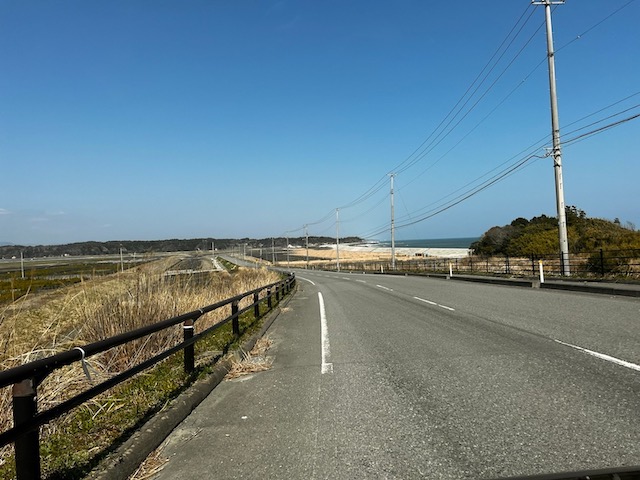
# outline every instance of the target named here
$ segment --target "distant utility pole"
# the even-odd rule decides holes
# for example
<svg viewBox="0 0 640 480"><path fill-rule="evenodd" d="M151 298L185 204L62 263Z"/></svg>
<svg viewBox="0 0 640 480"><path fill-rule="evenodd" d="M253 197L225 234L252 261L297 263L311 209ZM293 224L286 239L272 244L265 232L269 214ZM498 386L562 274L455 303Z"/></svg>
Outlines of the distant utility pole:
<svg viewBox="0 0 640 480"><path fill-rule="evenodd" d="M309 252L308 233L308 225L304 225L306 242L306 269L309 269Z"/></svg>
<svg viewBox="0 0 640 480"><path fill-rule="evenodd" d="M287 266L289 269L290 263L289 244L289 239L290 238L286 237L286 246L287 262Z"/></svg>
<svg viewBox="0 0 640 480"><path fill-rule="evenodd" d="M275 267L276 262L275 258L275 244L273 236L272 239L272 263Z"/></svg>
<svg viewBox="0 0 640 480"><path fill-rule="evenodd" d="M337 270L339 273L340 269L340 265L339 244L339 208L336 208L336 264Z"/></svg>
<svg viewBox="0 0 640 480"><path fill-rule="evenodd" d="M395 230L394 207L394 181L395 173L390 173L390 196L391 218L391 267L394 272L396 267L395 250Z"/></svg>
<svg viewBox="0 0 640 480"><path fill-rule="evenodd" d="M532 0L532 5L544 5L545 9L549 76L552 130L553 148L552 152L554 163L556 198L556 202L558 217L560 251L561 261L561 275L570 276L570 267L567 228L563 183L562 166L562 159L560 139L560 132L557 99L554 53L551 13L551 5L561 5L566 2L563 0Z"/></svg>

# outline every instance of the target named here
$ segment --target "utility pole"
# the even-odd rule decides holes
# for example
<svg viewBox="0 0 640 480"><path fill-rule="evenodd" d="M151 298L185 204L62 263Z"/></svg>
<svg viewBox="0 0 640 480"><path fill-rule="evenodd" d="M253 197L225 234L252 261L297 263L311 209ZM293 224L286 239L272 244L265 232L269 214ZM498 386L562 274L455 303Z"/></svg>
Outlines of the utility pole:
<svg viewBox="0 0 640 480"><path fill-rule="evenodd" d="M336 208L336 262L337 270L339 273L340 269L340 265L339 246L339 208Z"/></svg>
<svg viewBox="0 0 640 480"><path fill-rule="evenodd" d="M306 242L306 269L309 269L309 253L308 234L308 225L304 225Z"/></svg>
<svg viewBox="0 0 640 480"><path fill-rule="evenodd" d="M275 267L276 262L275 251L275 246L274 239L272 236L272 263Z"/></svg>
<svg viewBox="0 0 640 480"><path fill-rule="evenodd" d="M395 250L395 230L394 207L394 181L395 173L390 173L390 196L391 218L391 267L394 272L396 267Z"/></svg>
<svg viewBox="0 0 640 480"><path fill-rule="evenodd" d="M560 139L560 132L557 99L553 36L552 30L551 5L561 5L566 2L563 0L532 0L532 5L544 5L545 9L549 76L552 130L553 149L552 153L554 164L555 180L556 202L558 216L559 238L561 262L561 274L565 276L570 276L570 267L566 215L563 184L562 165L562 159Z"/></svg>
<svg viewBox="0 0 640 480"><path fill-rule="evenodd" d="M286 237L286 246L287 262L287 266L289 269L290 265L290 261L289 246L289 239L290 238Z"/></svg>

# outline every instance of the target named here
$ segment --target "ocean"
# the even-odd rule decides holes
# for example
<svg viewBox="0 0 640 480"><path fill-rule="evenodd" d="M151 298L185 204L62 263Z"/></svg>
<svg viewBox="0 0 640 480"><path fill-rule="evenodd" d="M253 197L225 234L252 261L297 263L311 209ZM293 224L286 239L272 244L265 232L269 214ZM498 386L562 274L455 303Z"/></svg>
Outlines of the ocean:
<svg viewBox="0 0 640 480"><path fill-rule="evenodd" d="M395 240L395 248L469 248L472 243L478 241L480 237L464 237L460 238L450 238L428 239ZM391 241L382 241L378 243L382 246L391 247Z"/></svg>

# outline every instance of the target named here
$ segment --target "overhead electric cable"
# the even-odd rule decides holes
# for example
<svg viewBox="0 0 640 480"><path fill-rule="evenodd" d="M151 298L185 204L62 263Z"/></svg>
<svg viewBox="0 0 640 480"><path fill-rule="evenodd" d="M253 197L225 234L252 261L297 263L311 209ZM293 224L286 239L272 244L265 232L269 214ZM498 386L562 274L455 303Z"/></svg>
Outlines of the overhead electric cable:
<svg viewBox="0 0 640 480"><path fill-rule="evenodd" d="M418 147L402 162L393 169L395 171L399 173L405 170L404 164L410 160L415 154L419 152L422 148L438 131L451 115L455 112L484 73L491 64L493 60L500 51L509 38L520 23L522 19L531 5L527 6L521 15L502 42L464 93L436 127ZM511 45L517 36L516 34L500 57L501 58ZM531 17L534 10L532 12L518 32L519 33ZM486 79L486 75L473 93L479 88ZM489 73L496 67L497 63L491 69ZM465 106L463 105L461 109Z"/></svg>
<svg viewBox="0 0 640 480"><path fill-rule="evenodd" d="M637 0L630 0L625 4L623 5L589 28L582 33L578 35L570 41L559 48L557 48L555 52L556 54L563 49L568 46L581 39L593 30L628 6Z"/></svg>

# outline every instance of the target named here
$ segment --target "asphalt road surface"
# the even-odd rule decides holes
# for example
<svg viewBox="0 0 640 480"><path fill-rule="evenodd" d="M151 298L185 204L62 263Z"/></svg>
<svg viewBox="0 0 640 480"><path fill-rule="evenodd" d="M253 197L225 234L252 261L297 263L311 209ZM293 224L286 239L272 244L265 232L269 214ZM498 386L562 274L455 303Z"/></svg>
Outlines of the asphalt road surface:
<svg viewBox="0 0 640 480"><path fill-rule="evenodd" d="M640 465L640 299L507 287L425 278L302 271L297 273L299 289L271 329L273 365L271 370L221 384L169 437L162 452L170 461L155 479L246 478L330 479L367 478L431 478L438 479L489 478L635 465Z"/></svg>

